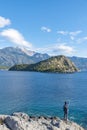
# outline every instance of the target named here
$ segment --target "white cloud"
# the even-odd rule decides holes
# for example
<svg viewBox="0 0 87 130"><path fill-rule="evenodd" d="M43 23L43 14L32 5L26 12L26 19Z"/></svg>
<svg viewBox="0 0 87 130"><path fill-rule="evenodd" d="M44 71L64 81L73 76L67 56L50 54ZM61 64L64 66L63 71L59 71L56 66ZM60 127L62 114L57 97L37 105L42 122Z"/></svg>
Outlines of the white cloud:
<svg viewBox="0 0 87 130"><path fill-rule="evenodd" d="M64 30L60 31L57 31L58 34L64 35L68 35L75 36L81 33L83 31L80 30L71 32L67 31L62 31Z"/></svg>
<svg viewBox="0 0 87 130"><path fill-rule="evenodd" d="M76 51L73 49L73 47L65 45L64 44L66 43L61 43L63 44L58 45L60 44L56 44L43 48L37 48L36 51L40 51L44 53L47 53L51 55L63 54L64 55L69 55L74 54L72 53Z"/></svg>
<svg viewBox="0 0 87 130"><path fill-rule="evenodd" d="M0 34L2 36L6 38L11 42L20 46L29 47L29 49L32 45L32 44L26 41L23 36L18 30L14 29L5 29L7 30L3 30Z"/></svg>
<svg viewBox="0 0 87 130"><path fill-rule="evenodd" d="M2 28L6 26L11 24L11 21L10 20L5 18L1 16L0 17L0 28Z"/></svg>
<svg viewBox="0 0 87 130"><path fill-rule="evenodd" d="M87 40L87 37L82 38L85 40Z"/></svg>
<svg viewBox="0 0 87 130"><path fill-rule="evenodd" d="M87 41L87 37L83 37L76 40L77 43L82 43L86 41Z"/></svg>
<svg viewBox="0 0 87 130"><path fill-rule="evenodd" d="M43 26L42 28L41 26L41 31L47 32L51 32L51 29L47 27Z"/></svg>
<svg viewBox="0 0 87 130"><path fill-rule="evenodd" d="M68 54L70 54L74 52L74 49L72 47L65 45L59 45L57 48L58 50L63 51Z"/></svg>
<svg viewBox="0 0 87 130"><path fill-rule="evenodd" d="M83 31L79 30L78 31L70 32L69 33L70 35L75 36L81 33Z"/></svg>
<svg viewBox="0 0 87 130"><path fill-rule="evenodd" d="M69 32L70 38L71 40L75 40L76 36L82 32L81 30L77 30L79 31Z"/></svg>
<svg viewBox="0 0 87 130"><path fill-rule="evenodd" d="M70 39L73 40L76 38L74 36L70 36Z"/></svg>
<svg viewBox="0 0 87 130"><path fill-rule="evenodd" d="M57 31L58 34L67 35L75 36L81 33L83 31L80 30L72 32L66 31L62 31L64 30L60 31Z"/></svg>
<svg viewBox="0 0 87 130"><path fill-rule="evenodd" d="M67 35L68 33L68 31L57 31L58 34Z"/></svg>
<svg viewBox="0 0 87 130"><path fill-rule="evenodd" d="M68 35L72 41L75 40L76 36L82 32L81 30L73 31L74 32L65 31L61 30L63 31L57 31L58 34L64 35Z"/></svg>

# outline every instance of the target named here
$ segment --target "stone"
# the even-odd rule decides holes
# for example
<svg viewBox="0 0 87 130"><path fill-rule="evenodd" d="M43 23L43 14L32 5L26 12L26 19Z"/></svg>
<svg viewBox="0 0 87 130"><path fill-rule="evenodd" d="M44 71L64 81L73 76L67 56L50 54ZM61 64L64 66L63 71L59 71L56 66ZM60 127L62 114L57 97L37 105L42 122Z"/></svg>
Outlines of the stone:
<svg viewBox="0 0 87 130"><path fill-rule="evenodd" d="M73 122L68 120L67 123L59 118L50 117L46 117L46 119L44 116L38 117L31 117L24 113L18 112L20 113L14 113L10 116L11 115L1 115L0 118L2 122L1 122L0 126L0 130L85 130L82 127L77 124Z"/></svg>

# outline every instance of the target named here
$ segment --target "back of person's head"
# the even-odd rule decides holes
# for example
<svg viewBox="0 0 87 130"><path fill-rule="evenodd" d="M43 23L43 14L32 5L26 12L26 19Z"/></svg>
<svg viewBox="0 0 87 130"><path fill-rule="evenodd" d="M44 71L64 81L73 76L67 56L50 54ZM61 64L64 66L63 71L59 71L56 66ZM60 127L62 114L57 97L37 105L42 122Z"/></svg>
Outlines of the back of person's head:
<svg viewBox="0 0 87 130"><path fill-rule="evenodd" d="M65 106L67 104L66 100L65 102Z"/></svg>

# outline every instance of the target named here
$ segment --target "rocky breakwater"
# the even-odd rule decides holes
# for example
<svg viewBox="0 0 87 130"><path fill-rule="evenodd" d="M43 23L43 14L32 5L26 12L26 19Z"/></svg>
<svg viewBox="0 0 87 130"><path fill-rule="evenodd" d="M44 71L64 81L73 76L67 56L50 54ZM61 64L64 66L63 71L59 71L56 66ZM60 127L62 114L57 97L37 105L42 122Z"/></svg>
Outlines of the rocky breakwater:
<svg viewBox="0 0 87 130"><path fill-rule="evenodd" d="M70 121L66 122L57 117L42 117L44 116L36 117L28 116L27 114L23 113L14 113L10 116L11 115L0 115L0 130L85 130L82 127L75 123Z"/></svg>

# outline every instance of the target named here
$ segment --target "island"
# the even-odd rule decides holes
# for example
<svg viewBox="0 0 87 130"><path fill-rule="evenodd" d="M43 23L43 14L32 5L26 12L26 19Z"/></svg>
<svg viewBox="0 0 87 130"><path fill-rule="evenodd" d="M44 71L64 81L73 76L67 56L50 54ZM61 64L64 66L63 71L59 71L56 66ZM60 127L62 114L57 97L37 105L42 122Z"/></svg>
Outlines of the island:
<svg viewBox="0 0 87 130"><path fill-rule="evenodd" d="M37 62L39 63L31 64L25 64L15 65L13 66L8 70L13 71L30 71L45 72L51 72L66 73L71 73L79 71L78 70L78 69L75 65L70 59L65 56L61 55L57 56L55 56L50 58L43 61Z"/></svg>

